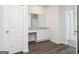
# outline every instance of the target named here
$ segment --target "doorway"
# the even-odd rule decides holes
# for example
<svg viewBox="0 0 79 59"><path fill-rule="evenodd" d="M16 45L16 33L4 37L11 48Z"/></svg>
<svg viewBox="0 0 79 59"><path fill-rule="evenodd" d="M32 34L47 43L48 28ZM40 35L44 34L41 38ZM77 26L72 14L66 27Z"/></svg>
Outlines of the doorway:
<svg viewBox="0 0 79 59"><path fill-rule="evenodd" d="M66 44L68 45L76 48L77 47L76 42L77 44L77 24L76 11L75 9L73 9L65 11L65 15L66 23Z"/></svg>

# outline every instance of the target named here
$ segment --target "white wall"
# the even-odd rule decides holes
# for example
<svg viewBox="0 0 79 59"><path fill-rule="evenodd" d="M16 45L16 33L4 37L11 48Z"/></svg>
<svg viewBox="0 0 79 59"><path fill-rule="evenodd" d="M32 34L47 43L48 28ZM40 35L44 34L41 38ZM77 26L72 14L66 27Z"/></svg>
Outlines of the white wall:
<svg viewBox="0 0 79 59"><path fill-rule="evenodd" d="M3 9L1 5L0 7L0 51L2 51L2 41L3 43L2 36L2 21L3 13Z"/></svg>
<svg viewBox="0 0 79 59"><path fill-rule="evenodd" d="M65 5L63 6L58 6L54 5L56 6L48 6L45 10L46 14L44 15L46 15L47 25L50 29L51 31L51 35L50 40L57 43L66 43L66 25L64 13L66 9L67 10L74 8L76 6L68 6L70 5L66 6Z"/></svg>
<svg viewBox="0 0 79 59"><path fill-rule="evenodd" d="M62 6L59 6L59 20L60 26L59 27L60 31L59 31L61 35L60 36L61 41L62 39L62 43L66 43L66 25L65 14L64 15L65 11L70 10L75 8L76 7L72 5L64 6L66 5ZM74 16L75 18L75 15ZM76 27L76 26L75 25L75 27Z"/></svg>
<svg viewBox="0 0 79 59"><path fill-rule="evenodd" d="M47 22L47 27L49 27L51 32L50 35L50 40L54 42L58 43L62 40L59 39L59 10L58 6L51 6L47 7L45 11L46 11L46 15L45 13Z"/></svg>
<svg viewBox="0 0 79 59"><path fill-rule="evenodd" d="M34 14L38 14L43 15L44 13L43 7L35 5L30 5L32 6L28 6L30 7L29 12L30 13Z"/></svg>

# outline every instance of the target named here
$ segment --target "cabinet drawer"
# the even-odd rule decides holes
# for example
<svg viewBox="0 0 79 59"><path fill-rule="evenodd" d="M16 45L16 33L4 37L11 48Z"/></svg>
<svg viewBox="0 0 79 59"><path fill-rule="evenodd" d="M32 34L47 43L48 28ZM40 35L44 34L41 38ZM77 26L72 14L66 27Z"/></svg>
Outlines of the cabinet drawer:
<svg viewBox="0 0 79 59"><path fill-rule="evenodd" d="M49 30L39 30L37 33L37 40L41 41L49 39Z"/></svg>

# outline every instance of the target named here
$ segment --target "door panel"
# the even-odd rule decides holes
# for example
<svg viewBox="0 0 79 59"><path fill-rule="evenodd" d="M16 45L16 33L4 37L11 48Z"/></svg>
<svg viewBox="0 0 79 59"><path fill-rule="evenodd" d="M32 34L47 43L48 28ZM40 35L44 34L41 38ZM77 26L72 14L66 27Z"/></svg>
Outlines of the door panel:
<svg viewBox="0 0 79 59"><path fill-rule="evenodd" d="M5 31L7 43L7 48L9 51L9 53L16 53L22 51L23 51L23 19L24 21L23 16L24 16L23 11L23 7L21 6L5 6L5 12L6 20L5 18L6 24L6 30Z"/></svg>

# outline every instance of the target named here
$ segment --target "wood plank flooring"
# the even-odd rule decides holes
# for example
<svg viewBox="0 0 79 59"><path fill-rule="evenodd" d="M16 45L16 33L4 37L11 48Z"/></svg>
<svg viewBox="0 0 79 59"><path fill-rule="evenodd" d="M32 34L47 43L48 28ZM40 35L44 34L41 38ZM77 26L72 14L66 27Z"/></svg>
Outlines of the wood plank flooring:
<svg viewBox="0 0 79 59"><path fill-rule="evenodd" d="M49 41L46 41L42 42L37 42L39 43L35 42L30 42L29 45L29 52L26 54L75 54L76 53L76 49L67 45L61 44L57 44L53 42Z"/></svg>
<svg viewBox="0 0 79 59"><path fill-rule="evenodd" d="M29 45L29 52L27 53L23 53L22 51L14 54L75 54L76 53L76 49L67 45L61 44L57 44L53 42L49 41L44 41L42 42L37 42L39 43L35 42L30 42ZM5 53L4 51L1 51L0 54L7 54L9 53Z"/></svg>

